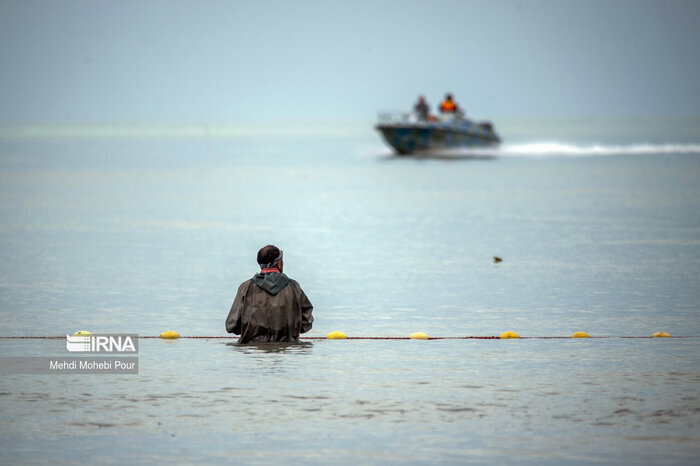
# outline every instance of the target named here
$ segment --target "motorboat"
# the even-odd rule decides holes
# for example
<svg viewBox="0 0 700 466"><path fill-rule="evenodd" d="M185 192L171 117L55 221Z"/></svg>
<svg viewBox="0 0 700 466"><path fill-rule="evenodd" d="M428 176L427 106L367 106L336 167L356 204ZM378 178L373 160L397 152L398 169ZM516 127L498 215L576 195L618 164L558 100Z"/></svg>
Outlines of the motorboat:
<svg viewBox="0 0 700 466"><path fill-rule="evenodd" d="M501 141L490 122L476 122L464 117L461 113L444 114L439 117L431 117L427 119L420 119L416 114L408 113L386 112L379 114L379 122L375 127L381 133L386 142L399 154L404 155L425 152L433 153L448 150L466 148L480 148L497 146Z"/></svg>

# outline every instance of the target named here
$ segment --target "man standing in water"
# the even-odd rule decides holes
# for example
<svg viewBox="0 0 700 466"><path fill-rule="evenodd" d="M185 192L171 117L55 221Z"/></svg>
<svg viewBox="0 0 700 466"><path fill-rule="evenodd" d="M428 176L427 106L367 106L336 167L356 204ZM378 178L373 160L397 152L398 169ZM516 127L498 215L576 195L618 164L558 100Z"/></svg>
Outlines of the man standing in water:
<svg viewBox="0 0 700 466"><path fill-rule="evenodd" d="M312 314L313 306L297 282L287 277L283 272L283 251L272 245L267 245L257 253L257 262L262 270L252 278L241 284L226 320L226 331L240 336L238 343L275 342L295 342L299 340L299 334L309 331L312 327L313 319Z"/></svg>

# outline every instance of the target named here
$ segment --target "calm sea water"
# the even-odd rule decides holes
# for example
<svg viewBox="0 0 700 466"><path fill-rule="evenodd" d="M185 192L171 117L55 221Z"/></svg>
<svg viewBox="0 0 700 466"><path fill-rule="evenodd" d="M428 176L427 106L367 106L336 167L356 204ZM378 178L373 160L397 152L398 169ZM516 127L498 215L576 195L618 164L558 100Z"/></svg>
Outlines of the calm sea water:
<svg viewBox="0 0 700 466"><path fill-rule="evenodd" d="M236 346L225 340L141 340L138 376L4 375L0 381L0 457L6 463L84 462L147 463L156 461L270 463L291 458L318 463L386 463L525 462L529 463L650 462L695 463L700 447L700 137L697 122L512 122L497 126L507 143L494 159L418 159L394 157L369 130L292 128L281 135L265 130L242 132L227 128L94 127L7 129L0 133L0 336L63 335L77 331L155 335L170 329L185 335L225 336L223 323L238 285L256 272L255 252L269 242L285 249L285 272L299 281L315 306L315 328L307 335L319 337L338 329L352 336L406 336L418 330L433 336L492 336L511 329L523 336L568 336L581 329L595 336L647 336L662 330L686 339L496 340L315 340L294 347ZM0 356L66 356L65 341L0 339Z"/></svg>

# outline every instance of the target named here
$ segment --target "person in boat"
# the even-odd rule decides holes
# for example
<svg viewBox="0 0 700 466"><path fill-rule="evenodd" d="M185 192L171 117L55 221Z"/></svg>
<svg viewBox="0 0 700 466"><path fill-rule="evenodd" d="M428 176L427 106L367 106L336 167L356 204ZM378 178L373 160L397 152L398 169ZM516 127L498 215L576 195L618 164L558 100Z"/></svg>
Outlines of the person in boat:
<svg viewBox="0 0 700 466"><path fill-rule="evenodd" d="M418 101L414 107L414 111L418 117L419 120L424 121L429 121L429 106L424 97L424 96L420 95Z"/></svg>
<svg viewBox="0 0 700 466"><path fill-rule="evenodd" d="M448 93L445 98L441 103L439 107L440 113L445 114L460 114L461 110L457 104L454 100L452 95Z"/></svg>
<svg viewBox="0 0 700 466"><path fill-rule="evenodd" d="M283 251L273 245L268 245L258 250L257 261L261 269L253 278L246 281L240 285L225 323L227 332L240 335L238 343L281 342L295 342L299 340L299 334L311 331L313 320L313 306L298 283L283 273Z"/></svg>

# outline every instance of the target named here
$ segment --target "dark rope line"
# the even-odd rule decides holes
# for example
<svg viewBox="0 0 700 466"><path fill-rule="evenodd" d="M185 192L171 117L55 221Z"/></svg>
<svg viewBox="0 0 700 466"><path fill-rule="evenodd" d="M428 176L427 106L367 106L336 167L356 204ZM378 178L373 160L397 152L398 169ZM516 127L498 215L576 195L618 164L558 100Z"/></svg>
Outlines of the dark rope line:
<svg viewBox="0 0 700 466"><path fill-rule="evenodd" d="M428 340L459 340L476 339L480 340L493 339L501 339L500 336L463 336L461 337L429 337ZM410 337L390 337L368 336L349 336L344 339L353 340L410 340ZM0 339L65 339L65 335L59 336L0 336ZM650 339L655 337L649 336L590 336L591 339L612 339L616 338L623 339ZM179 336L178 339L237 339L237 336ZM569 336L522 336L518 339L573 339ZM300 337L301 340L326 340L327 338L323 336L315 337ZM147 336L140 336L137 338L150 339L160 339L160 335L151 335ZM669 338L674 338L679 339L686 338L699 338L699 336L670 336Z"/></svg>

